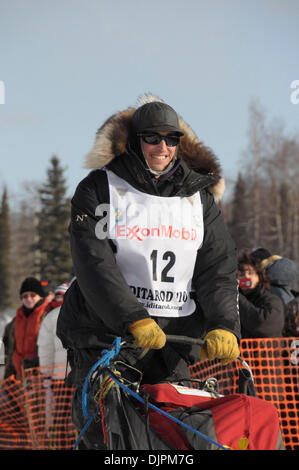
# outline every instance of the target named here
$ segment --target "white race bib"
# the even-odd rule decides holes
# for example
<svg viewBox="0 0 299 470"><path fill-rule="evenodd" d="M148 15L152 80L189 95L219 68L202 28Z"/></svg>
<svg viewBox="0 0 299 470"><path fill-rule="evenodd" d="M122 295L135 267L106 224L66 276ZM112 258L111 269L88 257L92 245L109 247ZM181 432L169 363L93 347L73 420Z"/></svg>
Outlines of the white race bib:
<svg viewBox="0 0 299 470"><path fill-rule="evenodd" d="M202 205L199 192L189 197L163 197L146 194L136 189L107 169L110 197L109 236L114 242L117 248L115 256L118 267L138 300L146 309L151 316L172 317L182 317L192 314L195 310L195 301L190 298L191 284L197 253L202 243L204 234Z"/></svg>

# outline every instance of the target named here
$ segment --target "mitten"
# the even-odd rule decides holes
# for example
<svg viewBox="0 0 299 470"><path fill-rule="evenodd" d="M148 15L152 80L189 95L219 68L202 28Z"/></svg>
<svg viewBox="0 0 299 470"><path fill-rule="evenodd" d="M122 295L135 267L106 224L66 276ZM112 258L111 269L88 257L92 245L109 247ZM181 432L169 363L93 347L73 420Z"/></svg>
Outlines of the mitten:
<svg viewBox="0 0 299 470"><path fill-rule="evenodd" d="M149 318L144 318L146 319L139 320L130 325L128 329L135 339L135 343L137 347L152 349L159 349L163 348L166 342L166 337L163 331L153 319Z"/></svg>
<svg viewBox="0 0 299 470"><path fill-rule="evenodd" d="M206 359L213 360L217 358L222 360L222 364L227 364L231 361L238 358L240 354L239 348L236 336L232 333L226 330L220 329L216 329L208 332L204 339L206 345L200 348L200 359Z"/></svg>

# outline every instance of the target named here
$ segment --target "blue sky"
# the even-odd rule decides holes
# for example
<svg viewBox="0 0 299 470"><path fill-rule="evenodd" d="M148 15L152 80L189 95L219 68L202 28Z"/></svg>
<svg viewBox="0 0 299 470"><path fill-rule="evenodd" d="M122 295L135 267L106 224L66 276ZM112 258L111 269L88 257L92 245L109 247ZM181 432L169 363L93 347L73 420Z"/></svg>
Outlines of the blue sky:
<svg viewBox="0 0 299 470"><path fill-rule="evenodd" d="M170 0L25 0L0 0L0 79L5 85L5 104L0 104L0 191L5 183L12 194L20 192L24 181L43 181L52 155L57 154L65 167L69 194L73 193L78 183L88 172L82 168L84 156L91 148L97 129L105 119L115 112L135 104L138 96L149 91L162 98L177 110L205 144L212 148L220 159L225 177L234 181L240 168L240 158L247 145L248 105L252 99L258 98L270 119L278 117L283 120L287 133L299 132L299 106L291 103L291 82L299 79L299 0Z"/></svg>

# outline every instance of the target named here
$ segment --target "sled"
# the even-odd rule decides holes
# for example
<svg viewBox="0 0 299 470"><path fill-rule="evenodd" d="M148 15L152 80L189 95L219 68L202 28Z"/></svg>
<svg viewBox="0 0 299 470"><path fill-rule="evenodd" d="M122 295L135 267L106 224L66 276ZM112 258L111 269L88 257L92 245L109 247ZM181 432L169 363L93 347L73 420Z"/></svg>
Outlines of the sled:
<svg viewBox="0 0 299 470"><path fill-rule="evenodd" d="M116 372L117 357L120 350L127 343L118 336L110 348L103 351L102 357L90 370L85 380L82 393L82 409L86 422L73 448L77 449L89 425L96 420L103 435L103 440L107 450L258 450L284 450L280 429L278 412L275 406L257 397L255 392L253 376L248 365L242 358L238 358L242 366L239 370L239 388L237 393L223 396L219 393L216 379L208 376L204 382L191 378L191 386L185 386L184 380L174 383L142 384L140 387L140 381L129 383ZM204 345L203 340L167 335L167 341L187 342L199 345ZM89 401L94 399L97 403L96 411L90 415Z"/></svg>

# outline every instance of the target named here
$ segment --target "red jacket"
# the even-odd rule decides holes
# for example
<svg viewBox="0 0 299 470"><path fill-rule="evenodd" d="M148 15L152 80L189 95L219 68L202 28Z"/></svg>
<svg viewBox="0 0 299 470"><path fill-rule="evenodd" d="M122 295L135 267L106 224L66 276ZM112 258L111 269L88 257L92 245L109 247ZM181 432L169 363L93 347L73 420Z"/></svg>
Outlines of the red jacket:
<svg viewBox="0 0 299 470"><path fill-rule="evenodd" d="M25 359L30 359L37 358L37 339L41 320L46 310L48 304L45 300L43 303L34 309L28 317L24 314L23 307L21 307L17 310L14 327L15 345L15 349L13 353L13 365L19 377L22 377L22 361Z"/></svg>

